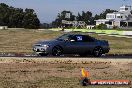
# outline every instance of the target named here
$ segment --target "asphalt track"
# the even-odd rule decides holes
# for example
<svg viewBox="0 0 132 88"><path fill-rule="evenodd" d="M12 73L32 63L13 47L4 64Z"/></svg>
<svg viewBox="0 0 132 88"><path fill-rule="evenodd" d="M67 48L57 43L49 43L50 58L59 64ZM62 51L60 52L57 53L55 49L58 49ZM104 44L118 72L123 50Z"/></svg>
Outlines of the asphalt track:
<svg viewBox="0 0 132 88"><path fill-rule="evenodd" d="M0 57L21 57L25 58L23 57L28 58L96 58L100 59L98 58L105 59L119 59L117 58L124 59L132 59L132 54L109 54L103 55L100 57L94 57L90 55L89 55L85 57L81 57L77 55L69 55L55 56L50 56L52 55L48 56L38 56L35 54L0 54Z"/></svg>

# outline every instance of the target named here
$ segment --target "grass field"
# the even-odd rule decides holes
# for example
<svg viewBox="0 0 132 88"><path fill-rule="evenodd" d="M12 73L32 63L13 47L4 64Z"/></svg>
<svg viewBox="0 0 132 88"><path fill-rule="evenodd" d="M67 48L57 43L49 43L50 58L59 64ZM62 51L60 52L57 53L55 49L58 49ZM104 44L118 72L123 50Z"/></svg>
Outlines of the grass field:
<svg viewBox="0 0 132 88"><path fill-rule="evenodd" d="M26 53L32 53L32 45L36 42L42 40L47 40L52 39L64 33L62 32L57 32L57 31L55 32L47 30L39 31L41 30L31 30L25 29L21 30L17 30L13 29L15 30L0 30L0 52L9 52ZM91 36L98 38L96 39L108 40L110 45L110 47L111 49L109 53L112 54L132 54L132 39L124 38L111 37L109 36L103 35L91 34Z"/></svg>
<svg viewBox="0 0 132 88"><path fill-rule="evenodd" d="M32 45L36 42L41 40L45 40L53 38L60 34L59 32L44 31L32 30L24 29L26 30L0 30L0 42L1 40L0 45L0 52L11 52L26 53L31 53L32 51Z"/></svg>
<svg viewBox="0 0 132 88"><path fill-rule="evenodd" d="M124 79L132 81L132 60L130 59L122 60L124 59L106 59L108 60L103 59L99 59L93 58L94 59L82 58L71 58L73 59L67 58L60 58L62 59L56 58L18 58L10 57L6 58L2 57L0 59L0 88L83 88L79 83L79 80L81 76L81 68L83 67L88 68L88 69L90 73L90 78L91 80L104 79L108 80L109 79L113 80L116 79ZM125 86L90 86L84 88L87 88L131 88L132 86L132 85L127 85Z"/></svg>

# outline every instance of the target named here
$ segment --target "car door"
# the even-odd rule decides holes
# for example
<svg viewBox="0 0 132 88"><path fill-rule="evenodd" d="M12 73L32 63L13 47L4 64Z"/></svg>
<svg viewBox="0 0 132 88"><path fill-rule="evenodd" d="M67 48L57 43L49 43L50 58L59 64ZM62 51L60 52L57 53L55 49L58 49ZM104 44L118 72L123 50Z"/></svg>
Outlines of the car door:
<svg viewBox="0 0 132 88"><path fill-rule="evenodd" d="M80 54L83 50L83 54L85 52L92 52L94 48L96 45L95 39L89 36L85 35L84 34L82 38L83 40L81 43L82 46L80 46Z"/></svg>
<svg viewBox="0 0 132 88"><path fill-rule="evenodd" d="M83 35L76 35L72 38L76 41L69 43L70 48L69 46L69 50L73 50L71 51L78 54L88 52L92 52L94 48L96 45L96 44L93 38L89 36Z"/></svg>
<svg viewBox="0 0 132 88"><path fill-rule="evenodd" d="M81 46L82 42L81 44L82 40L82 36L80 35L76 35L72 36L69 36L69 39L67 40L70 40L65 42L65 46L64 53L71 54L69 53L73 53L74 54L79 52L81 48L82 44Z"/></svg>

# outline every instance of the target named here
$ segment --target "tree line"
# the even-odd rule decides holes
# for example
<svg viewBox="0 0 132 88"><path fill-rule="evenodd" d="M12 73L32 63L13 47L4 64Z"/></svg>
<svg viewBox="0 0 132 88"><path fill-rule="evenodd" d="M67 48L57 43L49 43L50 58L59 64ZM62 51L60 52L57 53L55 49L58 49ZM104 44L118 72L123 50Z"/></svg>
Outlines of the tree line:
<svg viewBox="0 0 132 88"><path fill-rule="evenodd" d="M99 14L100 15L97 14L93 16L93 13L89 11L82 11L82 12L77 14L77 16L72 13L71 11L67 11L65 10L60 13L59 12L56 18L52 23L52 26L55 27L60 27L64 24L62 24L62 20L66 20L71 21L75 20L78 21L83 21L88 25L95 25L96 24L95 20L101 19L105 19L106 18L106 14L108 13L117 12L116 10L106 9L106 10ZM65 17L67 13L70 13L70 17L68 18Z"/></svg>
<svg viewBox="0 0 132 88"><path fill-rule="evenodd" d="M15 8L11 6L9 6L3 3L0 3L0 26L6 26L16 28L31 28L29 29L34 28L32 29L39 28L40 26L40 22L34 10L32 9L27 9L29 8L24 9L20 8Z"/></svg>
<svg viewBox="0 0 132 88"><path fill-rule="evenodd" d="M0 26L6 26L14 28L28 28L32 29L41 28L61 27L63 24L62 25L62 20L75 21L83 21L88 25L96 25L95 20L101 19L105 19L106 18L106 14L108 13L117 12L116 10L107 9L101 13L99 14L93 15L93 13L89 11L82 11L80 14L80 12L76 15L73 14L73 12L64 10L65 11L63 11L59 13L58 14L55 20L51 23L50 24L46 23L40 23L40 21L37 16L37 15L33 9L26 8L26 9L19 8L15 8L11 6L9 6L4 3L0 3ZM66 14L68 13L70 14L70 18L66 18Z"/></svg>

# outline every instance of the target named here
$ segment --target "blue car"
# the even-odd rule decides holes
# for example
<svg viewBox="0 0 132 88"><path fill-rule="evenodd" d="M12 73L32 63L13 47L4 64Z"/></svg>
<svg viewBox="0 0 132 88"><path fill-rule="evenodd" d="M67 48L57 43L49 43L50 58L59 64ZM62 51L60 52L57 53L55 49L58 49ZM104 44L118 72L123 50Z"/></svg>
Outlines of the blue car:
<svg viewBox="0 0 132 88"><path fill-rule="evenodd" d="M92 55L96 57L100 57L103 54L108 53L110 49L109 46L108 41L102 40L98 40L88 35L78 34L65 34L53 40L45 41L40 41L34 44L33 47L33 51L39 55L42 56L52 55L55 56L60 56L66 54L79 54L81 56L87 56L88 54Z"/></svg>

